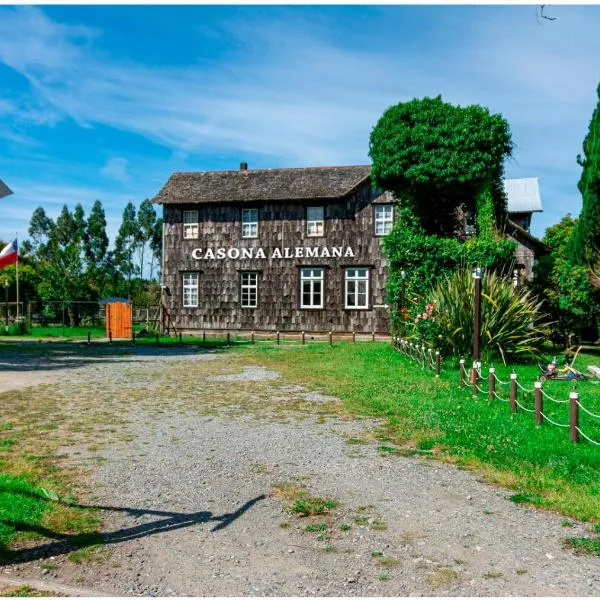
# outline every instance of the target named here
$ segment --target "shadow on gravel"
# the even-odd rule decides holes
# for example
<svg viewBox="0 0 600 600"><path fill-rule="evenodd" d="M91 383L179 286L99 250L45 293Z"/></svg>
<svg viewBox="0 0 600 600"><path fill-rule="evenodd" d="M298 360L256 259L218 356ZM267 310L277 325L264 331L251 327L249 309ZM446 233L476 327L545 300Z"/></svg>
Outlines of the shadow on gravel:
<svg viewBox="0 0 600 600"><path fill-rule="evenodd" d="M82 548L100 545L116 544L204 523L217 522L210 532L215 532L227 527L240 517L256 503L266 498L264 493L244 503L234 512L216 515L209 511L202 511L191 513L181 513L148 509L139 509L123 507L75 505L82 508L121 512L138 517L152 516L163 517L149 522L111 532L73 535L61 534L40 526L34 526L24 523L0 520L0 524L4 523L22 531L32 532L42 536L56 540L37 547L18 550L4 550L0 556L0 564L5 565L18 564L65 554Z"/></svg>
<svg viewBox="0 0 600 600"><path fill-rule="evenodd" d="M81 368L93 364L106 364L114 362L119 362L126 356L130 362L135 362L135 357L173 356L174 357L226 350L226 345L212 345L204 347L181 345L128 345L91 344L58 342L41 344L36 342L0 343L0 375L5 371L54 371L65 369Z"/></svg>

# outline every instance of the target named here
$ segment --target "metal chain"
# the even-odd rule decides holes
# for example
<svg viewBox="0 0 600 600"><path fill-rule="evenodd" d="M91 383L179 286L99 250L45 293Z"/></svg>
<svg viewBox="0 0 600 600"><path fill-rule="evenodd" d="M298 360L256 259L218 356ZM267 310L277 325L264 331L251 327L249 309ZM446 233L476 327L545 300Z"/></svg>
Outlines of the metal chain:
<svg viewBox="0 0 600 600"><path fill-rule="evenodd" d="M545 413L541 412L541 414L545 420L549 421L552 424L559 427L568 428L569 426L569 424L561 424L554 421L547 416L546 417Z"/></svg>
<svg viewBox="0 0 600 600"><path fill-rule="evenodd" d="M577 430L585 439L594 444L600 446L600 442L598 442L594 440L589 437L578 427L576 427Z"/></svg>
<svg viewBox="0 0 600 600"><path fill-rule="evenodd" d="M543 396L554 402L558 404L564 404L568 402L568 400L558 400L554 398L549 395L541 388L541 389Z"/></svg>
<svg viewBox="0 0 600 600"><path fill-rule="evenodd" d="M578 401L577 400L577 405L586 413L595 418L596 418L600 419L600 415L593 413L587 409Z"/></svg>

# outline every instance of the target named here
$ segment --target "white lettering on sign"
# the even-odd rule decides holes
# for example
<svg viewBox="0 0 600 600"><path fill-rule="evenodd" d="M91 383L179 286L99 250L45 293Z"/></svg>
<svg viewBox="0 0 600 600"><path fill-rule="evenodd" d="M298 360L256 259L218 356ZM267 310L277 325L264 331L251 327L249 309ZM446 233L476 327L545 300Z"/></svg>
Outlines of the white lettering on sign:
<svg viewBox="0 0 600 600"><path fill-rule="evenodd" d="M325 246L321 247L297 247L274 248L268 258L275 259L310 258L335 258L348 257L352 258L356 255L350 246L329 247ZM233 260L242 259L266 259L267 256L263 248L233 248L208 248L204 250L200 248L196 248L192 251L191 255L194 260L216 260L229 259Z"/></svg>

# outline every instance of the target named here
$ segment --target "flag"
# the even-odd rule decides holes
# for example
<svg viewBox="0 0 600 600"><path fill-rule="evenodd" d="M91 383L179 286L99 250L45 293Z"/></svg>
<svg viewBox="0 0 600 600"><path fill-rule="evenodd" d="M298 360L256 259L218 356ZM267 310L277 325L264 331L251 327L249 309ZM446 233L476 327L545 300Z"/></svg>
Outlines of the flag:
<svg viewBox="0 0 600 600"><path fill-rule="evenodd" d="M15 239L5 247L0 253L0 269L13 264L17 263L18 259L18 251L17 240Z"/></svg>

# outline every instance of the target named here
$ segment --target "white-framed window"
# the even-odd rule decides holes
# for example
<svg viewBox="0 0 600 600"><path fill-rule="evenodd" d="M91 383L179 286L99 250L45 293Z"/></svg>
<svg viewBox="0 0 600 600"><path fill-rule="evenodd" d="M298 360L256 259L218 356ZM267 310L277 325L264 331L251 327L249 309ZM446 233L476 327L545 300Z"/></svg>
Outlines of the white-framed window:
<svg viewBox="0 0 600 600"><path fill-rule="evenodd" d="M323 284L324 278L323 268L314 268L302 268L301 271L300 281L301 285L300 290L300 303L301 308L323 308L324 292Z"/></svg>
<svg viewBox="0 0 600 600"><path fill-rule="evenodd" d="M368 309L369 281L369 273L367 268L347 268L345 274L345 309Z"/></svg>
<svg viewBox="0 0 600 600"><path fill-rule="evenodd" d="M198 273L194 272L185 272L183 275L183 307L198 307Z"/></svg>
<svg viewBox="0 0 600 600"><path fill-rule="evenodd" d="M307 236L316 237L324 235L324 206L316 206L314 207L307 207Z"/></svg>
<svg viewBox="0 0 600 600"><path fill-rule="evenodd" d="M250 208L248 209L242 209L242 238L258 238L258 208Z"/></svg>
<svg viewBox="0 0 600 600"><path fill-rule="evenodd" d="M380 236L386 235L391 232L393 225L393 206L380 204L381 205L374 205L375 221L375 235Z"/></svg>
<svg viewBox="0 0 600 600"><path fill-rule="evenodd" d="M183 210L183 239L196 239L199 237L198 218L198 210Z"/></svg>
<svg viewBox="0 0 600 600"><path fill-rule="evenodd" d="M242 272L240 275L240 300L242 308L256 308L258 305L258 273L254 272Z"/></svg>

